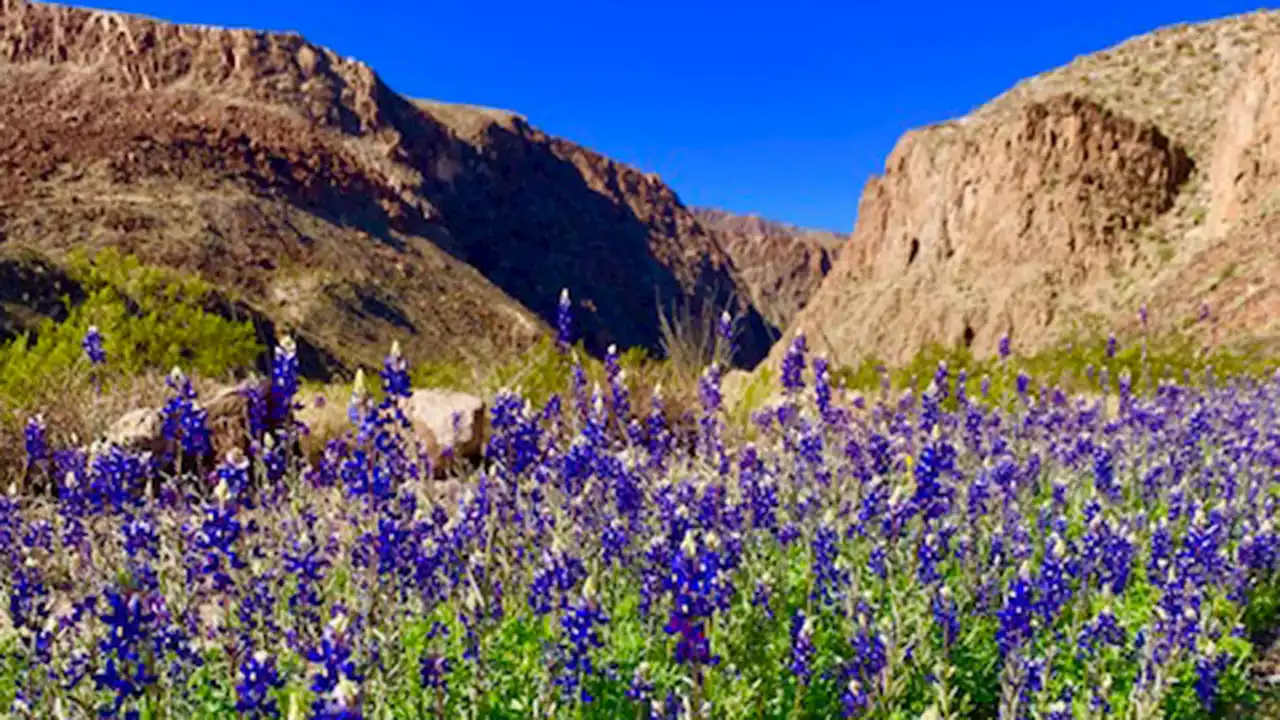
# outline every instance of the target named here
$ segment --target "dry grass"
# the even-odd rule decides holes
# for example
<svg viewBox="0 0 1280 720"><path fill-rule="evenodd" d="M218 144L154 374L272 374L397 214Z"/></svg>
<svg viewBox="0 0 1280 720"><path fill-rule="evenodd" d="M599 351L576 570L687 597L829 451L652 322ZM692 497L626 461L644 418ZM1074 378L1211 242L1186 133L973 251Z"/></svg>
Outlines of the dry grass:
<svg viewBox="0 0 1280 720"><path fill-rule="evenodd" d="M39 414L45 422L51 447L83 447L102 437L119 418L134 409L163 406L168 393L164 375L158 372L149 372L138 376L120 379L104 385L100 393L84 375L47 378L34 394L35 400L22 407L9 406L0 400L0 483L4 488L21 478L26 462L24 427L29 418ZM193 377L193 387L204 397L221 383L205 378Z"/></svg>

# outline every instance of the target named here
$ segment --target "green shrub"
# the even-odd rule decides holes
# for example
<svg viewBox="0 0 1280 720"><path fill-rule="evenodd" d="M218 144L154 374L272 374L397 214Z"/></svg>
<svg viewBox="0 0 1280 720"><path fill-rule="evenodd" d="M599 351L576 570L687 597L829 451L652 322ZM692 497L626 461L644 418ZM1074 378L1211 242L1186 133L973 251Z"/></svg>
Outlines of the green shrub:
<svg viewBox="0 0 1280 720"><path fill-rule="evenodd" d="M1164 378L1199 384L1213 377L1263 377L1276 371L1278 359L1258 346L1246 344L1208 348L1198 345L1194 339L1181 333L1154 334L1117 343L1114 355L1107 356L1108 338L1097 333L1081 334L1048 349L1029 354L1014 354L1005 359L976 357L965 347L934 344L921 349L906 365L886 370L880 360L871 357L854 366L840 368L832 372L833 381L855 391L868 392L879 388L886 371L894 389L921 392L933 381L940 362L947 363L953 396L957 374L962 370L967 374L969 395L976 396L983 377L989 379L991 399L1014 397L1019 372L1031 378L1030 391L1034 396L1042 383L1059 384L1069 392L1104 393L1103 378L1113 390L1121 377L1128 375L1135 393L1151 393Z"/></svg>
<svg viewBox="0 0 1280 720"><path fill-rule="evenodd" d="M227 319L206 309L213 290L204 281L140 263L136 258L107 250L90 259L82 255L72 256L68 263L69 274L85 289L85 300L78 305L68 304L68 316L63 322L45 321L32 333L25 334L0 347L0 403L18 407L26 407L51 383L66 384L89 380L95 373L97 381L179 366L188 372L215 378L251 365L262 350L251 324ZM90 325L99 327L107 357L105 367L91 369L80 345Z"/></svg>

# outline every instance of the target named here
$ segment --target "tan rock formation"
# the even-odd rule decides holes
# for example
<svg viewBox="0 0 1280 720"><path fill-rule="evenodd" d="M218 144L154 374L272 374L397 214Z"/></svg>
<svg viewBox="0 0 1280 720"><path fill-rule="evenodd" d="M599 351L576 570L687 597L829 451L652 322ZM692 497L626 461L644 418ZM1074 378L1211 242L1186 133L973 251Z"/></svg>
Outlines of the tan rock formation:
<svg viewBox="0 0 1280 720"><path fill-rule="evenodd" d="M991 354L1001 334L1010 332L1020 350L1036 350L1090 325L1134 331L1138 306L1148 303L1154 329L1197 333L1210 343L1280 337L1275 319L1278 251L1265 232L1278 166L1271 130L1280 114L1276 82L1280 13L1260 12L1202 24L1166 27L1023 82L967 117L906 133L888 158L883 176L870 179L862 196L857 225L848 245L791 330L805 332L814 348L848 364L870 356L901 363L930 343L967 344L978 354ZM1213 321L1196 324L1202 303L1213 308ZM778 343L770 360L777 362L786 343Z"/></svg>
<svg viewBox="0 0 1280 720"><path fill-rule="evenodd" d="M804 229L765 219L755 215L739 215L708 208L696 208L695 213L699 221L719 236L720 243L740 272L753 302L771 324L784 329L805 305L821 283L847 239L846 235L833 232Z"/></svg>

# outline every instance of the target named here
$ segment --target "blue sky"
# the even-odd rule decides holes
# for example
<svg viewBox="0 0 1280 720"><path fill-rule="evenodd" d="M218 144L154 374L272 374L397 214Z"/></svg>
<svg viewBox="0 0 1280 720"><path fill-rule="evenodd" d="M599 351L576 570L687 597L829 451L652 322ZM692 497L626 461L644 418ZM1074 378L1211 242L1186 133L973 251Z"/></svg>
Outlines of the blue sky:
<svg viewBox="0 0 1280 720"><path fill-rule="evenodd" d="M909 128L964 114L1021 79L1161 25L1212 18L1257 9L1253 3L1128 0L1078 0L1073 3L816 1L673 2L455 0L202 0L93 0L90 5L151 15L172 21L298 31L313 41L369 63L395 90L410 96L503 107L525 114L535 125L662 176L686 203L759 214L802 225L850 231L864 180L880 170L897 137Z"/></svg>

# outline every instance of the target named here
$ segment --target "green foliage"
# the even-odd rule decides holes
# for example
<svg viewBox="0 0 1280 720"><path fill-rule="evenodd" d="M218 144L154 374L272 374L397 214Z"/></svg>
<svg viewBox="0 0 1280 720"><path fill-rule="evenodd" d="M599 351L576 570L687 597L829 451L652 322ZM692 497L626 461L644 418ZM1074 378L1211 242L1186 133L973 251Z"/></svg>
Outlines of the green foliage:
<svg viewBox="0 0 1280 720"><path fill-rule="evenodd" d="M574 358L582 363L590 387L595 384L604 386L607 380L603 363L587 353L581 342L566 353L560 351L553 340L545 338L518 357L486 367L463 362L447 362L425 363L412 369L411 378L414 387L446 388L487 395L502 389L517 389L536 406L541 406L554 394L563 395L570 390ZM659 381L668 364L649 357L643 348L631 348L619 354L619 366L626 375L632 393L646 391Z"/></svg>
<svg viewBox="0 0 1280 720"><path fill-rule="evenodd" d="M216 377L250 365L261 350L251 324L226 319L206 309L212 289L201 280L140 263L136 258L106 249L90 259L80 255L70 258L69 273L85 289L85 301L73 306L68 301L68 316L63 322L45 321L34 331L0 347L0 400L19 408L28 404L51 382L64 383L87 379L92 371L99 381L152 369L166 370L175 366L205 376ZM107 360L105 368L90 368L81 345L89 326L97 326L103 337Z"/></svg>
<svg viewBox="0 0 1280 720"><path fill-rule="evenodd" d="M1278 359L1251 345L1205 348L1186 335L1178 333L1144 336L1126 343L1118 342L1115 354L1108 358L1106 336L1085 333L1049 349L1029 354L1015 353L1006 359L976 357L967 347L932 344L919 351L907 364L888 370L880 359L871 357L855 365L833 370L833 381L852 390L867 392L878 389L886 372L894 389L921 392L931 384L941 361L948 366L953 397L957 373L963 370L969 379L968 392L973 397L983 377L989 379L991 399L1014 397L1019 372L1031 379L1030 393L1037 394L1040 383L1059 384L1066 392L1105 393L1104 377L1112 390L1121 377L1129 377L1136 393L1151 392L1161 380L1172 379L1195 386L1213 377L1260 378L1276 371Z"/></svg>

